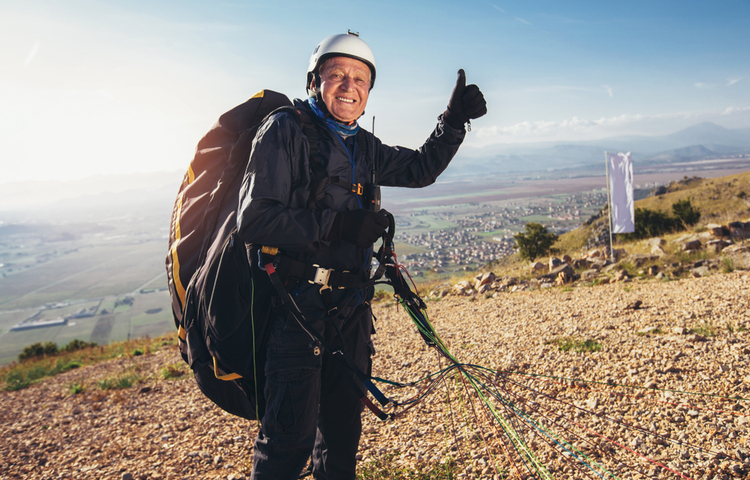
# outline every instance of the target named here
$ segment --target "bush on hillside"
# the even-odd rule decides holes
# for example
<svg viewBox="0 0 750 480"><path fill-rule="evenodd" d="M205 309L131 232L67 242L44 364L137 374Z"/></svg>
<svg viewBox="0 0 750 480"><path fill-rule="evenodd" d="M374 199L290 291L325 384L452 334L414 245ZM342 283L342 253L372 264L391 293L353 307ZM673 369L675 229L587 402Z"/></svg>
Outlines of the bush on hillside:
<svg viewBox="0 0 750 480"><path fill-rule="evenodd" d="M514 235L519 255L523 259L527 259L533 262L536 258L549 255L552 245L557 241L558 236L539 223L532 222L525 224L525 233L520 232Z"/></svg>
<svg viewBox="0 0 750 480"><path fill-rule="evenodd" d="M636 239L650 238L674 231L676 226L675 219L670 216L666 213L659 211L655 211L644 208L636 208L634 214L635 231L631 234L625 234Z"/></svg>
<svg viewBox="0 0 750 480"><path fill-rule="evenodd" d="M685 199L677 202L672 205L673 216L661 211L655 211L644 208L636 208L634 213L635 232L622 235L627 239L641 239L655 237L659 236L663 234L685 229L696 224L701 216L700 212L693 207L689 199Z"/></svg>
<svg viewBox="0 0 750 480"><path fill-rule="evenodd" d="M24 348L18 357L21 362L31 358L37 358L47 356L52 356L58 354L58 347L56 343L47 341L43 344L40 342L35 343Z"/></svg>
<svg viewBox="0 0 750 480"><path fill-rule="evenodd" d="M77 339L75 339L70 342L64 347L62 349L63 352L71 352L83 349L97 346L97 343L93 342L88 342Z"/></svg>
<svg viewBox="0 0 750 480"><path fill-rule="evenodd" d="M701 213L691 205L690 199L685 199L677 202L672 205L673 214L677 221L682 224L684 228L695 225L701 217Z"/></svg>

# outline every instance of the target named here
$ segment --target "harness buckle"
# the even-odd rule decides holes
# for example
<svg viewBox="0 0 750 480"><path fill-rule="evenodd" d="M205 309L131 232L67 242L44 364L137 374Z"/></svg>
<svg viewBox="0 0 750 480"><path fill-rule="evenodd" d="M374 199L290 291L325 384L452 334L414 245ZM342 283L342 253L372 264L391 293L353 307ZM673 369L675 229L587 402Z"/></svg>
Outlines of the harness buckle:
<svg viewBox="0 0 750 480"><path fill-rule="evenodd" d="M328 283L332 269L323 268L316 264L313 264L313 267L316 267L315 275L313 280L307 280L313 284L322 285L321 291L324 289L331 289L331 287Z"/></svg>

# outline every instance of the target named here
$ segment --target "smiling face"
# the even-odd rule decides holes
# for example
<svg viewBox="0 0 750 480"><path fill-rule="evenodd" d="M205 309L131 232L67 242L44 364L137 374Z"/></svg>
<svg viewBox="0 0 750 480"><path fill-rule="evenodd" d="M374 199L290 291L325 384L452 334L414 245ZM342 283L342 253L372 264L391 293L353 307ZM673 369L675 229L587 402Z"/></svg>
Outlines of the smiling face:
<svg viewBox="0 0 750 480"><path fill-rule="evenodd" d="M335 119L344 123L349 124L358 119L363 113L369 96L371 73L369 67L362 61L347 57L334 57L325 61L320 68L320 92L323 100L328 110ZM315 81L313 80L313 90Z"/></svg>

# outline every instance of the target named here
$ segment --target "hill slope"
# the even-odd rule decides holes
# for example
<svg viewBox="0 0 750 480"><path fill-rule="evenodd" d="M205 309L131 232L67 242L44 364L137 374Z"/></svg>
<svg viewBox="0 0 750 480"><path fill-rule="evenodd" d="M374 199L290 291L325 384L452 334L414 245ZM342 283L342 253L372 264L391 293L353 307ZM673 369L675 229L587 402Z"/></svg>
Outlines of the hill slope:
<svg viewBox="0 0 750 480"><path fill-rule="evenodd" d="M750 409L750 394L750 298L750 272L735 273L673 282L646 282L501 294L495 299L451 298L429 304L430 319L458 359L500 370L507 398L523 411L562 436L571 435L580 423L592 429L574 442L622 478L637 478L636 470L654 479L663 468L640 461L590 432L597 432L691 478L712 478L716 475L741 476L750 472L747 439ZM5 438L0 448L0 477L7 478L147 478L238 478L247 467L256 427L249 423L223 413L200 394L191 379L162 381L157 373L164 366L180 361L174 346L167 350L74 370L17 392L0 392L0 414ZM479 420L486 443L473 441L468 430L452 430L462 424L461 403L453 402L452 414L447 410L445 391L441 386L418 407L393 422L383 423L366 412L360 451L362 468L386 457L391 468L436 464L450 454L467 478L489 478L494 473L491 453L498 458L498 468L508 472L498 440L504 433L488 419ZM374 374L397 381L413 380L440 368L432 351L427 350L401 309L381 304L375 308L377 334L375 342ZM527 440L550 471L559 478L579 478L569 458L551 449L537 433L529 430ZM98 390L96 381L139 372L145 382L125 390ZM585 354L559 351L553 341L563 337L595 341L602 350ZM414 391L388 389L385 394L402 399ZM88 391L75 395L70 393L71 384L84 384ZM466 428L477 424L477 420L468 415ZM500 416L511 412L498 404ZM629 307L641 300L640 308Z"/></svg>

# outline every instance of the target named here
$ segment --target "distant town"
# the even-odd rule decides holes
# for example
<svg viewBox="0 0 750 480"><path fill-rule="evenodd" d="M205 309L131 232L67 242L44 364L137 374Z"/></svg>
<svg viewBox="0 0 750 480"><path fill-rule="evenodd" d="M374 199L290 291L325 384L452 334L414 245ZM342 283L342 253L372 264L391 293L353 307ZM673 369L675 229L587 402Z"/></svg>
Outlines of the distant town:
<svg viewBox="0 0 750 480"><path fill-rule="evenodd" d="M455 226L422 233L410 233L414 226L403 219L404 227L396 235L395 240L425 251L405 254L401 260L414 276L421 276L427 272L440 273L462 269L469 270L514 253L515 248L514 234L524 230L525 224L532 221L543 224L558 235L579 227L587 219L606 205L606 190L569 195L559 198L541 198L535 203L508 202L502 207L486 204L473 204L473 213L454 213L447 209L431 215Z"/></svg>

